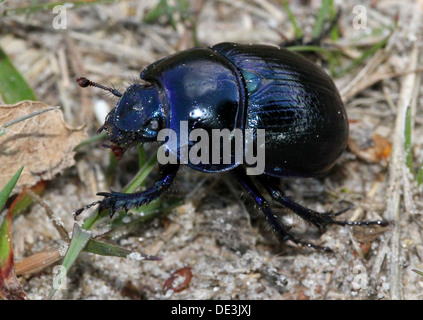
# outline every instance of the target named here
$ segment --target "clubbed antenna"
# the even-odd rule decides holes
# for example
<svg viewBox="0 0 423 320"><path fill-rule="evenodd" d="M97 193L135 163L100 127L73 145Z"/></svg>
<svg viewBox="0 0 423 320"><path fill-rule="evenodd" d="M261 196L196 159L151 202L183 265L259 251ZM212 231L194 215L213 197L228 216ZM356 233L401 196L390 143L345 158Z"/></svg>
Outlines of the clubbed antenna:
<svg viewBox="0 0 423 320"><path fill-rule="evenodd" d="M79 86L84 88L90 86L96 87L104 90L108 91L114 95L118 97L122 97L122 94L117 90L113 88L107 87L92 81L84 77L75 77L75 81L77 82Z"/></svg>

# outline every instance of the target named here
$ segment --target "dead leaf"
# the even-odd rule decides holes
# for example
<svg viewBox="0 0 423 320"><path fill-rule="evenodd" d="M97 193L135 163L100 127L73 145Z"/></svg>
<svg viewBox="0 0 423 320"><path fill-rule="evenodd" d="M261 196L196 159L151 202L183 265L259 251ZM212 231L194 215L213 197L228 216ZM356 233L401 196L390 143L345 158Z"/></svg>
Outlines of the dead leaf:
<svg viewBox="0 0 423 320"><path fill-rule="evenodd" d="M190 267L185 267L175 271L165 282L163 289L166 293L167 290L171 290L174 292L178 292L182 291L188 287L192 278L193 275Z"/></svg>
<svg viewBox="0 0 423 320"><path fill-rule="evenodd" d="M365 123L361 122L350 122L350 136L348 140L348 147L352 153L353 153L360 159L367 162L372 163L378 163L382 162L387 163L392 147L391 142L386 138L375 132L371 132L375 129L373 127Z"/></svg>
<svg viewBox="0 0 423 320"><path fill-rule="evenodd" d="M17 202L13 209L12 218L13 219L14 218L21 213L31 205L34 201L32 197L28 194L28 189L37 195L41 195L44 192L48 185L48 181L40 181L35 185L29 188L28 187L24 187L21 193L17 196L16 200Z"/></svg>
<svg viewBox="0 0 423 320"><path fill-rule="evenodd" d="M392 229L390 225L387 226L378 226L366 228L360 227L354 227L353 230L353 235L355 239L356 240L360 243L370 243L374 241L382 234Z"/></svg>
<svg viewBox="0 0 423 320"><path fill-rule="evenodd" d="M39 115L8 127L6 133L0 137L0 162L2 165L2 170L0 173L0 185L4 185L9 177L23 165L25 168L13 192L21 192L23 185L32 186L41 180L52 180L54 176L61 173L67 168L75 164L73 148L86 138L86 133L79 129L70 128L64 121L61 110L54 110ZM0 125L25 115L51 107L43 103L31 101L24 101L13 105L0 105Z"/></svg>

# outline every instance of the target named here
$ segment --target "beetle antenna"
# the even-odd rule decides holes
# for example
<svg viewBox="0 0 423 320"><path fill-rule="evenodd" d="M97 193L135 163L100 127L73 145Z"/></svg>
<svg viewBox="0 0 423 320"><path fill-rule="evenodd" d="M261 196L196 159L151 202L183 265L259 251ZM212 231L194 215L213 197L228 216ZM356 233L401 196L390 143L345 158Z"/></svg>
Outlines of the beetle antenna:
<svg viewBox="0 0 423 320"><path fill-rule="evenodd" d="M90 86L96 87L104 90L108 91L114 95L118 97L122 97L122 94L117 90L113 88L107 87L92 81L84 77L75 77L75 81L77 82L79 86L84 88Z"/></svg>

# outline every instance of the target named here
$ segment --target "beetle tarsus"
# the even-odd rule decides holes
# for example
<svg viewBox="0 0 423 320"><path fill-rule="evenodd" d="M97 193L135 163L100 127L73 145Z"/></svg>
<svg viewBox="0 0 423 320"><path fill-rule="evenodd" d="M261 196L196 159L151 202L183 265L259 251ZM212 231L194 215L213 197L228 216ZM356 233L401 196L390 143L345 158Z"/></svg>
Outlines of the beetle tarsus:
<svg viewBox="0 0 423 320"><path fill-rule="evenodd" d="M79 209L74 212L74 219L76 219L81 213L94 206L100 203L100 201L96 201Z"/></svg>
<svg viewBox="0 0 423 320"><path fill-rule="evenodd" d="M375 225L384 227L389 225L391 223L390 222L386 220L382 220L364 221L342 221L334 220L330 223L333 224L335 224L343 226L368 226Z"/></svg>

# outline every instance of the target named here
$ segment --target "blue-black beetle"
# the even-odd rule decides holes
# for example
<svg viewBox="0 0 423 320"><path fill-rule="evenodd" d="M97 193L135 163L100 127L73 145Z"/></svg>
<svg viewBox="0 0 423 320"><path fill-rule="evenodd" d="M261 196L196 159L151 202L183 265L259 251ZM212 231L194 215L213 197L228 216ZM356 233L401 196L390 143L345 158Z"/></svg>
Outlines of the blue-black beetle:
<svg viewBox="0 0 423 320"><path fill-rule="evenodd" d="M338 221L333 218L346 210L335 213L319 213L299 205L283 193L278 186L279 178L291 176L310 177L320 176L328 172L345 148L348 136L348 121L342 100L332 80L321 68L302 56L280 47L264 45L250 45L230 43L221 43L209 48L195 48L176 53L151 64L139 75L147 84L133 84L122 94L114 89L104 87L85 78L76 78L81 87L95 86L108 90L121 99L109 114L101 130L106 130L108 138L112 143L125 146L132 142L156 141L159 130L169 128L179 133L181 121L188 121L188 130L201 128L210 133L211 129L265 129L265 172L256 178L273 199L322 230L328 224L353 225L387 224L382 221L366 221L362 222ZM246 173L246 166L233 161L228 164L194 164L189 161L188 166L204 172L218 172L230 170L250 193L281 241L290 240L301 245L331 251L326 247L322 247L296 239L288 232L289 228L274 214L263 196ZM110 209L110 216L116 211L146 204L156 198L171 185L179 167L180 163L160 165L160 177L152 188L136 194L110 193L99 193L104 199L79 210L76 214L98 202L100 209Z"/></svg>

